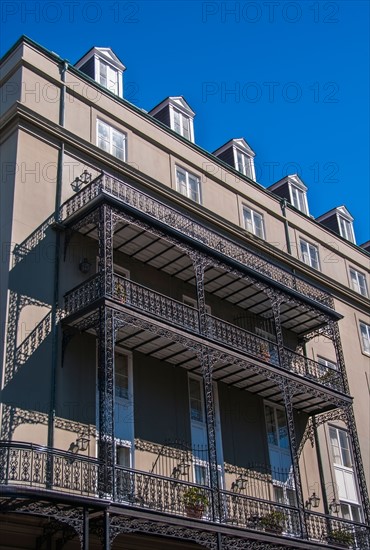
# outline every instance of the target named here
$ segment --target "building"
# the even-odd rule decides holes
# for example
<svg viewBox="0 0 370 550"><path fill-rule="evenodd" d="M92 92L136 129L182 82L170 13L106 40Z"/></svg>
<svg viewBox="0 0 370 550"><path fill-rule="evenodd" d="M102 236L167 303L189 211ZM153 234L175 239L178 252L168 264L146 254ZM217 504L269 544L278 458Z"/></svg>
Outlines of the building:
<svg viewBox="0 0 370 550"><path fill-rule="evenodd" d="M1 60L2 200L1 322L3 350L0 461L1 510L0 548L170 549L310 549L348 547L369 550L369 385L370 328L369 305L369 247L356 246L352 216L343 205L315 220L309 215L306 184L294 173L265 189L255 181L254 152L243 138L235 138L211 154L195 145L193 111L183 97L169 97L148 113L122 99L124 65L109 48L93 48L74 66L23 36Z"/></svg>

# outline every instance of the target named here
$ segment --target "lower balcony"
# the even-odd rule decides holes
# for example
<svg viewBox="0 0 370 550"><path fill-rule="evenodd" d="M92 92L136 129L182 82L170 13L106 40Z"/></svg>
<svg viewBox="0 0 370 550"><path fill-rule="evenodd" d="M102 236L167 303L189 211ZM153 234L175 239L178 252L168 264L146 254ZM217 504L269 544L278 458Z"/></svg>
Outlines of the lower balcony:
<svg viewBox="0 0 370 550"><path fill-rule="evenodd" d="M114 493L108 495L101 488L101 478L105 470L98 460L71 453L25 443L1 442L0 447L0 486L6 486L13 497L26 489L32 489L35 498L39 492L44 498L47 493L52 494L54 499L58 496L74 495L77 505L81 497L102 500L106 499L118 506L187 519L212 525L220 524L272 536L300 540L306 539L305 530L309 541L313 543L326 544L330 547L349 548L356 550L370 550L369 528L365 525L305 510L302 514L296 507L282 504L225 490L213 491L207 486L182 481L174 477L168 477L118 466L114 466Z"/></svg>

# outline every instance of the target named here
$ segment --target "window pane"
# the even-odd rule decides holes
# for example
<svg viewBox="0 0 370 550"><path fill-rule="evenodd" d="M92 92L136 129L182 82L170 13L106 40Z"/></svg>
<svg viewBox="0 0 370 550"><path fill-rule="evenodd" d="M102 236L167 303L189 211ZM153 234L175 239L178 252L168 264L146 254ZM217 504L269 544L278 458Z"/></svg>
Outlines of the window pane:
<svg viewBox="0 0 370 550"><path fill-rule="evenodd" d="M199 465L195 465L195 483L196 483L200 485L206 485L207 483L207 468L204 466Z"/></svg>
<svg viewBox="0 0 370 550"><path fill-rule="evenodd" d="M181 134L181 128L180 117L180 113L177 111L175 110L173 111L174 115L174 129L177 133Z"/></svg>
<svg viewBox="0 0 370 550"><path fill-rule="evenodd" d="M337 464L342 465L341 456L339 447L339 443L337 435L337 430L334 428L330 427L329 429L329 433L331 444L333 455L334 464Z"/></svg>
<svg viewBox="0 0 370 550"><path fill-rule="evenodd" d="M129 468L130 466L130 448L128 447L117 445L116 450L116 464L121 466L124 467Z"/></svg>
<svg viewBox="0 0 370 550"><path fill-rule="evenodd" d="M189 198L190 198L195 201L198 201L198 181L196 177L189 175Z"/></svg>
<svg viewBox="0 0 370 550"><path fill-rule="evenodd" d="M289 447L289 441L285 415L284 411L280 410L281 409L276 409L278 428L279 445L281 448L288 449Z"/></svg>
<svg viewBox="0 0 370 550"><path fill-rule="evenodd" d="M188 118L182 115L182 134L185 138L190 139L190 122Z"/></svg>
<svg viewBox="0 0 370 550"><path fill-rule="evenodd" d="M128 360L127 356L123 355L115 355L115 393L116 397L125 399L129 399L129 388L128 365Z"/></svg>
<svg viewBox="0 0 370 550"><path fill-rule="evenodd" d="M261 238L265 237L264 236L263 227L263 221L262 216L256 213L254 214L255 230L255 234Z"/></svg>
<svg viewBox="0 0 370 550"><path fill-rule="evenodd" d="M364 352L369 353L370 353L370 326L369 326L364 323L360 323L360 327L362 340L363 348Z"/></svg>
<svg viewBox="0 0 370 550"><path fill-rule="evenodd" d="M339 440L341 448L342 454L342 460L343 466L350 467L352 467L352 462L350 453L348 436L346 432L342 430L339 430Z"/></svg>
<svg viewBox="0 0 370 550"><path fill-rule="evenodd" d="M201 389L201 382L192 378L189 378L190 407L191 411L191 419L196 421L203 422L204 420L203 415L203 411Z"/></svg>
<svg viewBox="0 0 370 550"><path fill-rule="evenodd" d="M268 444L276 445L277 447L278 443L277 436L275 426L274 410L269 406L265 405L266 424L267 434Z"/></svg>

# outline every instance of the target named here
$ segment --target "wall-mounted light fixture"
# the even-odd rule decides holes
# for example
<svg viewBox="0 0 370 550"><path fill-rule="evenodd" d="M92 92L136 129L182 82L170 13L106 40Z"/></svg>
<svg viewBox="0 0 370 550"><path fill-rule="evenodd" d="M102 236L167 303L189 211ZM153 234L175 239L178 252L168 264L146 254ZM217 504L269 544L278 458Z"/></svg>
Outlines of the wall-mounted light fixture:
<svg viewBox="0 0 370 550"><path fill-rule="evenodd" d="M340 510L340 503L333 497L332 501L330 502L329 507L330 513L338 515Z"/></svg>
<svg viewBox="0 0 370 550"><path fill-rule="evenodd" d="M81 189L83 185L90 183L92 178L92 174L85 169L80 176L77 177L72 181L71 186L73 191L77 192Z"/></svg>
<svg viewBox="0 0 370 550"><path fill-rule="evenodd" d="M247 479L240 476L233 482L231 486L231 490L235 492L241 492L241 491L246 489L247 483Z"/></svg>
<svg viewBox="0 0 370 550"><path fill-rule="evenodd" d="M90 269L91 269L92 265L86 257L85 257L80 261L79 266L79 270L84 274L85 274L89 273Z"/></svg>
<svg viewBox="0 0 370 550"><path fill-rule="evenodd" d="M88 447L89 442L89 438L84 434L81 434L76 440L76 441L71 443L69 448L68 450L73 453L76 454L80 451L86 451Z"/></svg>
<svg viewBox="0 0 370 550"><path fill-rule="evenodd" d="M190 464L186 462L184 458L173 468L172 475L173 478L177 479L181 476L187 476L190 468Z"/></svg>
<svg viewBox="0 0 370 550"><path fill-rule="evenodd" d="M318 508L320 503L320 497L317 496L315 492L312 493L312 494L305 503L306 508L310 509L313 508Z"/></svg>

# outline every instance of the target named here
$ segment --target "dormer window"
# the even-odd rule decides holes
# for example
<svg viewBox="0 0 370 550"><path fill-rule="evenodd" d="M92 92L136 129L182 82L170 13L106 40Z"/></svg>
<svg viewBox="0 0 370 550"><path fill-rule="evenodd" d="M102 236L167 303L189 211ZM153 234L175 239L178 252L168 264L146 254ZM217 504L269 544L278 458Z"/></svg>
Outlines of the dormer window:
<svg viewBox="0 0 370 550"><path fill-rule="evenodd" d="M194 130L193 119L195 114L186 101L181 95L176 97L169 97L163 101L149 112L149 114L170 128L178 134L188 140L194 143Z"/></svg>
<svg viewBox="0 0 370 550"><path fill-rule="evenodd" d="M113 93L117 95L119 91L118 82L118 71L114 68L109 65L105 62L99 58L99 80L98 78L99 83Z"/></svg>
<svg viewBox="0 0 370 550"><path fill-rule="evenodd" d="M190 122L190 118L176 109L172 108L173 120L173 128L177 133L190 140L191 139Z"/></svg>
<svg viewBox="0 0 370 550"><path fill-rule="evenodd" d="M244 175L250 178L250 179L255 180L255 176L254 163L253 157L249 156L237 149L235 149L236 162L235 163L236 169Z"/></svg>
<svg viewBox="0 0 370 550"><path fill-rule="evenodd" d="M110 48L102 48L94 47L76 63L76 67L93 79L102 86L114 94L123 97L123 85L122 78L125 67Z"/></svg>
<svg viewBox="0 0 370 550"><path fill-rule="evenodd" d="M296 209L309 216L309 212L307 198L307 188L301 179L297 174L292 174L283 178L268 188L271 191L290 202Z"/></svg>
<svg viewBox="0 0 370 550"><path fill-rule="evenodd" d="M255 153L244 139L243 137L231 140L218 149L213 154L231 166L240 173L256 182L254 162Z"/></svg>
<svg viewBox="0 0 370 550"><path fill-rule="evenodd" d="M355 242L352 221L349 220L340 215L338 215L338 222L340 235L347 240L351 242Z"/></svg>
<svg viewBox="0 0 370 550"><path fill-rule="evenodd" d="M342 205L333 209L317 218L317 221L326 227L335 232L348 241L354 243L356 243L354 231L353 226L353 218L347 209L344 205Z"/></svg>

